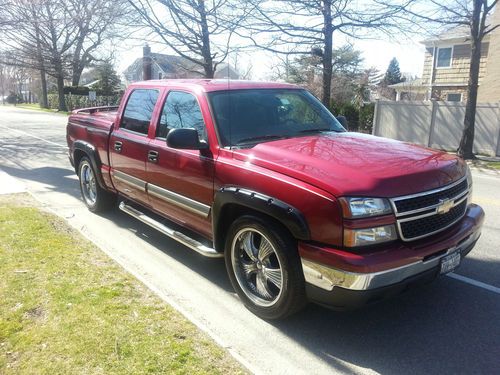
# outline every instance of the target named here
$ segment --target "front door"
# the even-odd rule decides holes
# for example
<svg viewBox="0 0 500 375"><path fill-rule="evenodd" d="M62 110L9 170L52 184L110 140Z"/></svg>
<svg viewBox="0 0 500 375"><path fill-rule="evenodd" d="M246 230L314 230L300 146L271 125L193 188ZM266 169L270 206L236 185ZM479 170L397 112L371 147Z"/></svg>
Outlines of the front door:
<svg viewBox="0 0 500 375"><path fill-rule="evenodd" d="M152 208L167 215L173 220L211 238L211 223L209 217L211 206L213 202L214 159L210 151L186 150L173 149L166 145L166 136L171 129L178 128L195 128L201 140L207 140L207 132L198 101L193 94L181 91L170 91L167 95L156 129L155 137L149 145L149 157L147 163L147 175L149 199Z"/></svg>
<svg viewBox="0 0 500 375"><path fill-rule="evenodd" d="M111 177L114 185L120 193L134 200L143 204L148 204L148 199L146 191L146 163L149 143L148 132L155 107L157 101L160 93L158 89L135 89L129 94L126 105L124 109L120 124L112 133L110 140Z"/></svg>

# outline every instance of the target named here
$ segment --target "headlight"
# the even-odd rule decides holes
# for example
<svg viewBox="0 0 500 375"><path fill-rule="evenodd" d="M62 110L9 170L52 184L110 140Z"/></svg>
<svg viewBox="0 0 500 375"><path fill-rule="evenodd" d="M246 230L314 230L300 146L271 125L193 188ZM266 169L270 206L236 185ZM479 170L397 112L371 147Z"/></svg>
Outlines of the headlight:
<svg viewBox="0 0 500 375"><path fill-rule="evenodd" d="M380 198L368 198L360 197L358 198L350 197L348 198L341 198L340 200L343 212L344 218L359 218L375 216L389 214L393 211L388 200Z"/></svg>
<svg viewBox="0 0 500 375"><path fill-rule="evenodd" d="M355 229L344 229L344 245L347 247L354 247L378 244L381 243L395 240L397 238L396 229L394 225L387 225L373 228Z"/></svg>

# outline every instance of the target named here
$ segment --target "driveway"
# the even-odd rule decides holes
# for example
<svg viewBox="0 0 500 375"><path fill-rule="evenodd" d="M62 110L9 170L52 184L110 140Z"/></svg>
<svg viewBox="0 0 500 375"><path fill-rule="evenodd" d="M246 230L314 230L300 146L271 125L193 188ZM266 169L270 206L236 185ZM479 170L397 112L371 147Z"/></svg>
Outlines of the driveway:
<svg viewBox="0 0 500 375"><path fill-rule="evenodd" d="M20 183L44 205L66 219L124 267L213 337L255 373L274 374L380 373L387 374L411 374L476 373L489 374L500 373L500 221L500 177L474 172L474 200L483 206L487 216L482 238L457 272L421 289L365 309L345 313L333 312L313 304L300 314L282 322L269 323L257 318L243 307L232 290L221 259L208 259L200 256L117 210L103 215L94 215L87 211L81 200L77 180L67 158L65 142L65 116L0 106L0 170L14 178L16 184Z"/></svg>

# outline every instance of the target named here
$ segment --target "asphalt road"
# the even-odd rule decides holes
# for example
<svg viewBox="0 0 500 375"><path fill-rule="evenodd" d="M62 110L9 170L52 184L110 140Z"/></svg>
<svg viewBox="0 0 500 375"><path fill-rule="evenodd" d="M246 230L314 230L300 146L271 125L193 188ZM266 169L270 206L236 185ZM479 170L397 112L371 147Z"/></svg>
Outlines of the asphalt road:
<svg viewBox="0 0 500 375"><path fill-rule="evenodd" d="M64 218L124 267L213 337L255 373L276 374L376 373L389 374L500 374L500 177L474 171L474 201L482 205L487 215L482 238L454 275L441 278L431 285L377 305L352 312L338 313L312 304L303 312L285 321L271 323L258 319L240 304L229 283L222 260L205 258L174 242L116 209L104 215L91 214L81 201L77 180L66 156L65 116L0 106L0 170L15 178L17 182L4 182L3 190L21 183L45 206Z"/></svg>

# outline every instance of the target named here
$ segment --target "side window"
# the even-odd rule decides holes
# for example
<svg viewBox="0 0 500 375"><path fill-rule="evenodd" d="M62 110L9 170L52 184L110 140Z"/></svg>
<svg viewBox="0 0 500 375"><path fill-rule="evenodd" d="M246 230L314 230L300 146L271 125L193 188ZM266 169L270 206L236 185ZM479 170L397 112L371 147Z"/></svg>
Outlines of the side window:
<svg viewBox="0 0 500 375"><path fill-rule="evenodd" d="M160 138L165 138L171 129L180 128L193 128L197 130L200 140L207 140L206 130L202 114L196 98L191 94L185 92L175 91L171 91L168 95L163 108L156 136Z"/></svg>
<svg viewBox="0 0 500 375"><path fill-rule="evenodd" d="M158 90L146 89L136 89L130 95L125 108L120 127L125 129L143 134L147 134L153 111L157 101L159 94Z"/></svg>

